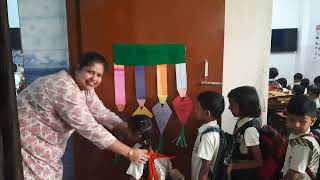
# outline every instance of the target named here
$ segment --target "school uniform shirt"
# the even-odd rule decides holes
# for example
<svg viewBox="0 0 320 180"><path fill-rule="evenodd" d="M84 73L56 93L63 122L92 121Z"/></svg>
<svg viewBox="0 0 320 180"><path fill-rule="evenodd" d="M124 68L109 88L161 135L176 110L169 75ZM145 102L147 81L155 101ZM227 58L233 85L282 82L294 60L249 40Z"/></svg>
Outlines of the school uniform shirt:
<svg viewBox="0 0 320 180"><path fill-rule="evenodd" d="M239 151L240 149L241 154L248 154L248 146L255 146L260 144L259 141L259 134L256 128L254 127L249 127L245 130L244 135L242 135L239 133L237 137L235 137L237 142L241 143L240 144ZM253 120L253 118L245 117L240 119L239 119L236 124L235 130L234 131L234 135L240 127L241 127L248 122Z"/></svg>
<svg viewBox="0 0 320 180"><path fill-rule="evenodd" d="M313 150L308 146L304 144L297 140L295 142L294 140L305 134L311 133L310 132L310 128L308 131L302 134L298 135L290 134L289 137L289 142L286 153L284 165L283 170L283 174L286 175L289 169L302 173L305 176L301 179L304 180L311 180L311 179L307 173L305 173L306 168L309 167L312 172L315 173L317 172L319 165L319 154L320 150L319 145L315 139L313 137L307 136L301 137L308 140L312 143L313 147ZM294 141L294 143L290 143L290 141Z"/></svg>
<svg viewBox="0 0 320 180"><path fill-rule="evenodd" d="M71 134L75 131L92 142L101 149L105 149L117 139L103 126L111 129L122 121L118 116L105 107L96 94L94 90L86 91L81 91L71 76L65 70L60 72L47 76L42 77L36 80L21 92L17 95L17 105L20 130L21 148L23 171L25 180L33 180L37 179L46 180L62 180L63 170L61 159L65 151L66 144Z"/></svg>
<svg viewBox="0 0 320 180"><path fill-rule="evenodd" d="M213 169L218 153L220 141L220 136L218 132L209 132L203 135L200 142L201 133L202 134L207 128L212 127L216 127L220 128L216 121L212 121L202 125L198 130L198 134L196 139L192 153L191 166L191 180L198 180L199 175L201 166L202 164L202 159L206 160L211 161L210 170L211 172Z"/></svg>

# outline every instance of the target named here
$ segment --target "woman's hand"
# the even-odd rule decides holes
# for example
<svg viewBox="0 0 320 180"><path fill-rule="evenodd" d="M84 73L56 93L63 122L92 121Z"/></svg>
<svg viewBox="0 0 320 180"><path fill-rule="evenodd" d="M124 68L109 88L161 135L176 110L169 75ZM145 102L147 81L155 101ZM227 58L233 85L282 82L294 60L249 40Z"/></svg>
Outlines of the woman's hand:
<svg viewBox="0 0 320 180"><path fill-rule="evenodd" d="M146 163L148 161L149 157L147 153L148 153L148 151L144 149L132 148L128 153L128 157L130 160L132 162L140 165Z"/></svg>

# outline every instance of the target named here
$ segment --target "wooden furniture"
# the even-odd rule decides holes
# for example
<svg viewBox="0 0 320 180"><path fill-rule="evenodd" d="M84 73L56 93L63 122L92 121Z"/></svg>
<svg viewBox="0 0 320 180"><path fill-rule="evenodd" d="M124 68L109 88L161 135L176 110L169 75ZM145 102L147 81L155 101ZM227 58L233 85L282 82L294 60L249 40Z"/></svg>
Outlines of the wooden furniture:
<svg viewBox="0 0 320 180"><path fill-rule="evenodd" d="M285 112L289 102L293 95L279 91L269 91L268 106L268 116L267 120L269 125L273 127L283 134L287 135L288 133L285 124L286 119L286 115Z"/></svg>

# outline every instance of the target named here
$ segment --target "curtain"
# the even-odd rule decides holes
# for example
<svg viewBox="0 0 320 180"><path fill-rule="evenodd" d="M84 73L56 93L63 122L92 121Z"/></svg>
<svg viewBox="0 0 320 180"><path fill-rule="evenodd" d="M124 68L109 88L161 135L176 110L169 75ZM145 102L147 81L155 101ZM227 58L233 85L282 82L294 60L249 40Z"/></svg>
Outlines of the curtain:
<svg viewBox="0 0 320 180"><path fill-rule="evenodd" d="M10 38L8 21L7 4L7 0L0 0L0 179L11 180L22 180L23 178L21 159L20 137L17 112L17 108L15 90L14 76L13 67L13 63L10 44Z"/></svg>

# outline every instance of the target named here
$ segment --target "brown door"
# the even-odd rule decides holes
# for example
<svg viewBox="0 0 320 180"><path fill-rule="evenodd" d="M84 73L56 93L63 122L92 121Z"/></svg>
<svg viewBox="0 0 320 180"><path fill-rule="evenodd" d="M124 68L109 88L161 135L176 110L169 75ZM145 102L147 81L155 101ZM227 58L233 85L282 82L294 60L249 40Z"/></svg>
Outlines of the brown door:
<svg viewBox="0 0 320 180"><path fill-rule="evenodd" d="M114 101L113 70L112 65L113 60L112 43L185 43L187 52L186 56L188 81L188 94L196 104L196 97L199 92L206 90L213 90L221 92L221 86L199 85L204 78L204 59L209 60L209 81L222 82L222 76L224 32L224 0L204 0L200 1L190 0L164 0L160 1L140 0L92 0L88 1L71 0L67 2L70 61L71 67L74 68L80 53L88 51L99 51L106 57L110 67L106 73L102 83L96 92L107 107L117 113ZM96 179L127 179L125 173L129 162L124 162L117 166L112 165L112 152L99 150L82 137L77 135L75 145L76 180ZM177 136L180 125L174 112L164 132L165 146L165 153L177 156L173 163L186 177L186 179L190 179L190 168L191 154L199 123L191 117L186 127L188 149L178 149L171 141ZM126 97L127 103L124 114L131 115L137 107L134 86L134 67L125 67L126 79ZM146 67L146 93L147 99L146 108L151 109L158 101L156 94L156 66ZM174 64L168 66L168 103L172 107L171 102L178 94L176 88Z"/></svg>

